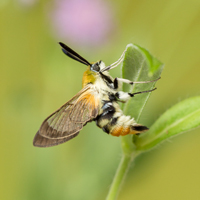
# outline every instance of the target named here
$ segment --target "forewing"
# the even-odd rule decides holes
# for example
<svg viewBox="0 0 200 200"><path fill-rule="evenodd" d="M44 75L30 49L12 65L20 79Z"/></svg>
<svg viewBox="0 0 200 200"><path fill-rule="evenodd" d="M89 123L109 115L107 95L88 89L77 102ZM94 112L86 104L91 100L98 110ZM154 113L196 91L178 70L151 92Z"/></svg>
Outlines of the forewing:
<svg viewBox="0 0 200 200"><path fill-rule="evenodd" d="M93 119L97 116L99 103L96 96L94 92L90 90L88 90L88 91L84 93L77 99L77 103L70 109L70 121L74 123L83 123L83 124Z"/></svg>
<svg viewBox="0 0 200 200"><path fill-rule="evenodd" d="M57 144L65 142L70 139L76 136L83 127L87 122L93 120L98 114L98 104L99 106L97 95L93 89L89 85L84 88L74 97L51 115L46 119L45 119L40 128L34 139L34 145L38 143L42 145L46 143L49 146L57 145Z"/></svg>

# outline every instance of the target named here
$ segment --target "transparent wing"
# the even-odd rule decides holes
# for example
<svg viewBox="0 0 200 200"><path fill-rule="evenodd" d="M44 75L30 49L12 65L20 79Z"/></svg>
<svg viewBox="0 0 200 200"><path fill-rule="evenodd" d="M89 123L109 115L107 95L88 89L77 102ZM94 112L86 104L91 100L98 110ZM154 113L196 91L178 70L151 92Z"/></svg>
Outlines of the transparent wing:
<svg viewBox="0 0 200 200"><path fill-rule="evenodd" d="M88 86L84 88L75 96L69 101L65 104L59 109L53 113L46 119L45 119L40 128L34 139L34 144L36 147L37 141L42 140L41 144L48 143L52 146L58 144L62 143L76 136L86 123L93 120L98 114L98 110L99 103L96 92L88 85ZM51 140L55 140L53 141L47 141L47 139Z"/></svg>

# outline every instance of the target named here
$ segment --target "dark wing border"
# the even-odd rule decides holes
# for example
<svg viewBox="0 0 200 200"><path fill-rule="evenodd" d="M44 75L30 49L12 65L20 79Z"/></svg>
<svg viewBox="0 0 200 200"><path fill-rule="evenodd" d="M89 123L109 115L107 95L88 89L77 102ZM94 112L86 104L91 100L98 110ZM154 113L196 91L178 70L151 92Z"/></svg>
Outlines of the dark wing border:
<svg viewBox="0 0 200 200"><path fill-rule="evenodd" d="M79 134L79 132L75 133L72 135L66 138L58 139L51 139L44 137L39 134L39 131L38 131L35 136L33 141L33 145L37 147L49 147L58 145L63 143L69 140L70 140L75 137Z"/></svg>

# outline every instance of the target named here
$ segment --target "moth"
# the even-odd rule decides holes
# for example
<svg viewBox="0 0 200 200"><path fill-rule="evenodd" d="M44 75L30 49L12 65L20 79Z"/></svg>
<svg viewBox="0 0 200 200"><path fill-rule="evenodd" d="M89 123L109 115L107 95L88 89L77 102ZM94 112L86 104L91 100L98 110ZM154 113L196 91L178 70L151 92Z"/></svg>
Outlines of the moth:
<svg viewBox="0 0 200 200"><path fill-rule="evenodd" d="M33 141L33 145L39 147L48 147L57 145L65 142L77 136L82 128L89 122L95 121L97 126L108 134L115 136L122 136L130 134L140 134L149 129L141 124L137 124L135 120L129 116L124 115L118 103L121 102L125 103L126 102L135 95L148 92L151 92L157 88L150 90L134 93L130 93L119 91L119 86L121 82L128 84L145 83L157 81L157 80L138 82L133 82L129 80L120 78L113 78L110 76L108 71L118 66L123 61L125 54L125 50L119 59L111 65L107 66L101 60L91 63L89 62L73 50L63 43L59 43L61 46L64 53L71 58L87 66L87 70L84 72L82 82L82 90L75 95L75 96L45 119L35 136Z"/></svg>

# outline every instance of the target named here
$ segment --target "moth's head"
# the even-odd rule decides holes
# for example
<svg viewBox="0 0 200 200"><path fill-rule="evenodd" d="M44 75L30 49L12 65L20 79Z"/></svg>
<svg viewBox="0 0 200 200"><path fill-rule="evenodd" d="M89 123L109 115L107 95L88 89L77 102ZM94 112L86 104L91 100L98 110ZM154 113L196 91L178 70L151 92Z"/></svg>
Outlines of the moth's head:
<svg viewBox="0 0 200 200"><path fill-rule="evenodd" d="M92 72L93 76L95 72L97 74L107 73L108 75L108 71L113 68L120 64L123 60L123 59L125 52L125 50L119 60L110 65L106 67L104 63L101 60L94 63L92 63L88 62L88 61L73 50L66 45L60 42L59 44L61 45L62 49L62 50L66 55L75 60L83 64L88 66L88 69Z"/></svg>
<svg viewBox="0 0 200 200"><path fill-rule="evenodd" d="M100 60L101 61L94 62L96 63L91 63L90 68L90 70L97 73L101 72L102 69L106 67L104 62Z"/></svg>

